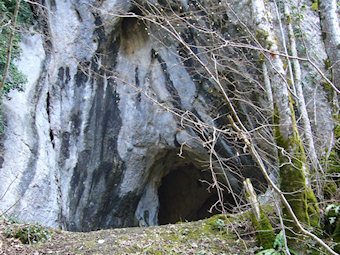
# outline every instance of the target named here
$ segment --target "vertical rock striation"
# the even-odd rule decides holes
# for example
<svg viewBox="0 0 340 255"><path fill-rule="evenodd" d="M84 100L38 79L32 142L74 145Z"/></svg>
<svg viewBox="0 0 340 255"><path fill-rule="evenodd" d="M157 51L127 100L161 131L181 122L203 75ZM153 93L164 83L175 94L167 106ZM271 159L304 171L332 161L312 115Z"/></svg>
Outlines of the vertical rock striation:
<svg viewBox="0 0 340 255"><path fill-rule="evenodd" d="M28 79L24 92L11 91L9 99L4 101L3 110L6 121L6 134L3 140L3 162L0 171L0 195L5 194L0 201L0 209L16 214L24 221L38 221L45 225L71 230L88 231L101 228L154 225L186 219L192 220L207 216L206 212L217 199L216 192L206 193L208 186L203 180L211 181L211 176L206 166L209 156L199 141L199 134L189 127L183 128L176 113L192 112L200 121L221 127L227 123L215 122L211 113L215 102L209 92L213 87L208 79L197 82L200 78L190 72L193 67L190 59L182 60L177 53L181 47L152 25L147 27L143 22L132 16L118 15L124 12L138 12L131 1L119 0L111 1L47 0L41 1L45 8L34 7L34 12L40 25L40 33L25 35L21 45L23 51L18 66ZM249 156L243 156L243 148L220 139L215 148L223 157L232 158L231 170L242 169L241 176L262 178ZM241 182L236 174L225 172L233 190L240 194ZM245 2L235 1L234 10L249 16L250 8ZM240 24L227 30L228 38L238 36ZM195 41L194 35L188 30L187 40ZM225 194L225 201L233 205L232 198ZM177 156L184 143L183 158ZM239 20L230 15L231 22L237 24ZM201 195L194 199L189 198L192 193ZM230 48L230 56L238 54ZM183 6L187 9L187 1L181 1ZM181 199L178 208L172 208ZM227 111L223 106L222 115ZM184 201L189 201L187 209Z"/></svg>
<svg viewBox="0 0 340 255"><path fill-rule="evenodd" d="M172 109L194 111L206 122L213 123L209 116L210 107L205 104L192 79L181 62L176 56L176 44L164 44L150 37L143 23L132 17L121 18L107 13L133 10L129 1L105 2L99 6L93 1L45 1L46 9L36 11L44 34L26 35L22 43L23 52L19 67L27 76L29 81L24 92L11 92L11 99L4 102L4 111L7 121L6 136L4 140L4 160L0 175L2 185L0 191L6 194L0 202L2 211L14 205L11 211L26 221L38 221L42 224L66 229L87 231L102 228L158 224L159 199L158 194L162 179L172 171L192 164L192 178L196 178L193 184L205 191L199 180L208 177L207 173L202 174L203 166L196 158L205 159L207 155L200 144L190 140L197 135L191 130L180 129L175 116L149 99L145 91L155 97L158 103ZM205 202L211 194L205 194L201 201L197 201L192 210L209 209ZM178 158L179 145L185 142L190 145L185 151L186 159ZM239 185L236 177L229 175L237 190ZM232 153L237 151L224 145L226 150ZM181 215L174 220L179 220L187 215Z"/></svg>

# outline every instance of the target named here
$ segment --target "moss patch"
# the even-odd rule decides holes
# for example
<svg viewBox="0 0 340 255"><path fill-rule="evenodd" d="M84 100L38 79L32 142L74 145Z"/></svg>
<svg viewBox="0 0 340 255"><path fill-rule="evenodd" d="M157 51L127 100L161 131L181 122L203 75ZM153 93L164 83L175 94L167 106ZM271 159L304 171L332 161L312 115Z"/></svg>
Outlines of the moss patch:
<svg viewBox="0 0 340 255"><path fill-rule="evenodd" d="M268 249L272 247L275 239L275 234L271 224L267 216L263 211L261 208L260 215L260 220L258 221L253 213L251 215L252 223L256 232L255 233L257 241L259 246L263 247L264 249Z"/></svg>
<svg viewBox="0 0 340 255"><path fill-rule="evenodd" d="M332 236L333 240L336 244L334 248L334 250L338 253L340 253L340 218L339 216L336 222L336 226Z"/></svg>
<svg viewBox="0 0 340 255"><path fill-rule="evenodd" d="M309 171L306 171L306 158L303 146L297 130L293 106L292 102L290 100L291 116L293 125L290 135L286 138L283 137L280 130L280 119L278 109L275 105L274 108L274 112L273 121L275 125L274 128L274 134L277 145L283 149L279 150L280 178L280 187L282 191L286 193L286 198L300 222L315 227L319 226L319 222L320 214L316 199L313 192L306 184L306 178L305 174ZM283 210L284 217L288 219L285 224L289 227L293 227L294 232L298 230L292 220L285 207Z"/></svg>
<svg viewBox="0 0 340 255"><path fill-rule="evenodd" d="M338 119L336 120L336 124L334 128L334 135L336 143L331 152L329 157L328 158L328 172L332 174L339 174L340 172L340 127L340 115L338 115ZM340 178L336 178L338 179L335 179L338 186L340 185L339 181L340 179Z"/></svg>

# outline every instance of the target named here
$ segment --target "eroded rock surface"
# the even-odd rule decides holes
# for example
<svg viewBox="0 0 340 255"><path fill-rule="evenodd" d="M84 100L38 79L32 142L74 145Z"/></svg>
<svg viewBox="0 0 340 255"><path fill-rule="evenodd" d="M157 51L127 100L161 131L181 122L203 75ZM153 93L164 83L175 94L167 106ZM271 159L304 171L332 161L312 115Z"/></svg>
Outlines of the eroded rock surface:
<svg viewBox="0 0 340 255"><path fill-rule="evenodd" d="M48 11L40 19L48 36L37 35L27 35L22 43L23 53L19 66L28 77L29 81L23 93L13 92L10 100L3 103L7 121L7 128L4 143L5 150L3 167L1 171L1 193L10 188L1 203L1 209L15 205L12 211L25 221L38 221L46 225L72 230L90 230L102 228L158 224L159 197L158 191L164 176L188 164L192 164L196 183L210 173L200 174L204 167L196 158L206 159L206 154L200 144L190 141L196 134L191 130L181 130L175 116L149 99L142 91L155 95L158 102L170 108L193 111L205 121L213 123L209 116L209 110L192 79L176 55L176 44L166 45L152 38L146 31L144 25L135 18L123 18L107 16L106 12L129 11L132 7L128 1L118 1L110 5L106 3L95 10L90 0L83 3L71 1L46 1ZM185 142L192 145L185 148L186 159L177 158L180 144ZM198 211L210 194L202 187L203 192L202 205L194 205ZM185 219L186 214L176 216L176 220ZM234 188L239 188L236 180Z"/></svg>
<svg viewBox="0 0 340 255"><path fill-rule="evenodd" d="M197 82L177 54L178 44L165 37L163 41L158 40L152 35L160 32L158 28L146 29L145 25L134 17L122 17L114 14L135 10L130 1L80 1L76 0L54 1L45 1L46 8L38 14L43 34L26 35L22 43L23 52L19 66L29 79L24 92L13 91L10 95L11 99L4 102L3 109L6 120L3 161L0 177L1 183L0 194L7 194L0 200L0 209L4 210L13 206L10 212L16 214L24 221L37 221L45 225L71 230L87 231L102 228L154 225L188 219L198 219L206 216L206 211L217 201L216 193L207 191L208 184L202 181L212 182L207 163L209 156L198 140L199 134L192 129L181 127L179 118L169 110L192 111L201 121L215 125L210 113L212 100L207 92L210 88L207 82ZM261 178L251 159L242 155L242 149L226 142L219 141L216 145L223 156L232 157L235 168L242 166L244 176ZM241 193L239 177L229 172L225 172L234 191ZM236 10L244 8L245 13L250 12L246 3L239 2L234 6ZM183 158L177 157L183 143ZM184 199L175 209L176 200ZM189 196L195 193L197 197L191 200Z"/></svg>

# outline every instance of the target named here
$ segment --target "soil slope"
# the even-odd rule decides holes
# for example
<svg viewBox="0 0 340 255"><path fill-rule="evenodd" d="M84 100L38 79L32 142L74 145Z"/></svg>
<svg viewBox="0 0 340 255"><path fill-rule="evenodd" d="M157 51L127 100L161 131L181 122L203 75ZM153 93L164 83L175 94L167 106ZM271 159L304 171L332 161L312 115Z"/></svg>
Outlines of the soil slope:
<svg viewBox="0 0 340 255"><path fill-rule="evenodd" d="M226 215L217 215L205 220L152 227L138 228L128 228L101 230L90 232L71 232L49 229L51 237L45 242L32 245L24 245L18 239L5 237L9 227L14 227L6 221L1 222L1 240L0 254L203 254L253 254L255 249L255 241L251 234L252 230L250 224L245 215ZM21 224L17 224L14 228L19 228Z"/></svg>

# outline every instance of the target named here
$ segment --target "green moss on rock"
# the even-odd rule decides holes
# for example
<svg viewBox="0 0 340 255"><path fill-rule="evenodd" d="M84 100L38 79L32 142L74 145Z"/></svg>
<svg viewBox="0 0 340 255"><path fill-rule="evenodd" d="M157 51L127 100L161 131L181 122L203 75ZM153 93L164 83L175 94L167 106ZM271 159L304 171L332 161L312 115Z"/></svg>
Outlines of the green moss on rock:
<svg viewBox="0 0 340 255"><path fill-rule="evenodd" d="M251 215L251 218L253 226L255 230L255 233L258 244L258 246L262 246L264 249L268 249L272 247L275 239L275 234L271 224L267 216L263 211L261 208L260 215L260 220L258 221L255 216L253 212Z"/></svg>
<svg viewBox="0 0 340 255"><path fill-rule="evenodd" d="M268 46L267 45L267 40L269 36L269 35L268 31L267 31L263 29L257 29L256 32L256 37L260 44L264 47Z"/></svg>

